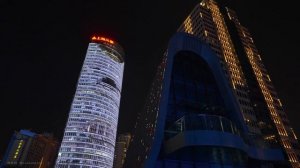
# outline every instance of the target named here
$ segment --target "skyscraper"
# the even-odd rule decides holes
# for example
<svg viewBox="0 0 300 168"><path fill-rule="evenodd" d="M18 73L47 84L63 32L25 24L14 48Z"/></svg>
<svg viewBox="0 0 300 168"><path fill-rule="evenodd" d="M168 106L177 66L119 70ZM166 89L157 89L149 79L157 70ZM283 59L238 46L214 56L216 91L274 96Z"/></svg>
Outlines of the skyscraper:
<svg viewBox="0 0 300 168"><path fill-rule="evenodd" d="M174 167L178 166L185 167L261 167L299 167L299 147L294 133L283 110L282 105L272 85L270 77L262 63L262 59L255 46L249 32L238 20L234 11L224 6L224 4L219 5L213 0L202 0L192 11L178 29L180 33L171 38L167 50L159 67L150 92L144 111L139 115L125 164L128 167Z"/></svg>
<svg viewBox="0 0 300 168"><path fill-rule="evenodd" d="M59 168L80 167L105 167L110 168L113 166L114 152L118 119L123 73L124 65L123 50L119 44L109 38L94 36L88 47L86 57L79 78L75 95L72 104L58 156L55 167Z"/></svg>
<svg viewBox="0 0 300 168"><path fill-rule="evenodd" d="M57 154L58 142L51 136L47 134L37 134L28 130L20 130L19 132L15 132L12 137L10 141L0 167L7 168L11 167L12 168L19 167L42 168L52 168L54 165L55 158Z"/></svg>
<svg viewBox="0 0 300 168"><path fill-rule="evenodd" d="M129 133L126 133L118 135L115 148L115 154L114 163L113 167L116 168L123 168L123 166L126 156L128 147L129 147L130 142L131 138L131 134Z"/></svg>
<svg viewBox="0 0 300 168"><path fill-rule="evenodd" d="M218 5L214 0L204 0L196 6L178 30L191 34L203 40L211 46L211 47L220 58L221 64L224 64L224 71L228 74L228 78L239 104L244 119L250 132L248 134L254 138L253 142L263 147L266 145L272 146L280 145L287 155L288 159L291 163L292 167L300 167L299 161L300 155L297 139L282 107L282 104L275 90L270 77L266 69L263 64L262 59L247 28L240 23L234 10L224 6L226 3L222 0L222 5Z"/></svg>

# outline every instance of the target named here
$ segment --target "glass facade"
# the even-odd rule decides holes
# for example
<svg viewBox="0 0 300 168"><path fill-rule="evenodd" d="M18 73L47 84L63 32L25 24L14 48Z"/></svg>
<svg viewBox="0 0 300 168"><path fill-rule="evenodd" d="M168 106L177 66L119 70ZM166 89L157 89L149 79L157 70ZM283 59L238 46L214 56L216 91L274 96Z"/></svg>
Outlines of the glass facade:
<svg viewBox="0 0 300 168"><path fill-rule="evenodd" d="M248 125L246 124L234 91L223 68L219 57L210 46L198 38L186 33L177 33L171 38L166 52L159 67L151 87L150 92L143 111L138 116L137 121L124 166L129 168L133 167L158 168L180 167L185 168L213 168L217 167L236 168L285 168L289 167L288 163L282 149L278 146L273 148L261 147L257 146L253 141Z"/></svg>
<svg viewBox="0 0 300 168"><path fill-rule="evenodd" d="M189 51L180 51L174 58L170 85L168 106L166 122L164 133L164 141L166 146L177 136L186 132L203 131L211 131L224 132L238 136L240 136L240 132L233 122L229 119L228 110L224 104L223 97L220 92L216 81L211 71L206 63L198 56L194 53ZM156 164L156 168L167 168L171 166L194 167L232 166L239 167L244 167L247 159L246 155L240 150L214 146L216 147L192 146L194 147L184 147L171 153L165 152L162 148Z"/></svg>
<svg viewBox="0 0 300 168"><path fill-rule="evenodd" d="M234 2L226 1L207 0L202 0L192 11L186 18L178 30L178 32L184 32L192 35L206 42L219 58L220 63L222 66L234 93L239 105L241 113L249 131L248 134L250 143L260 148L282 148L287 156L286 160L290 162L290 164L293 168L300 167L300 149L297 138L295 138L292 127L283 108L281 101L273 85L270 77L264 65L260 54L248 29L243 26L234 10L228 8L234 6Z"/></svg>
<svg viewBox="0 0 300 168"><path fill-rule="evenodd" d="M122 82L124 65L122 48L112 41L105 38L97 38L93 37L93 41L89 44L86 56L78 82L76 92L71 107L63 138L56 163L56 168L81 168L104 167L111 168L113 165L114 152L117 128Z"/></svg>
<svg viewBox="0 0 300 168"><path fill-rule="evenodd" d="M249 130L252 136L261 137L261 131L257 125L257 121L250 99L245 75L242 69L241 61L238 59L238 55L235 48L227 26L226 21L222 14L222 8L213 0L203 0L201 3L197 4L190 14L187 17L183 24L179 27L178 32L185 32L191 34L189 30L190 29L186 29L186 24L187 20L190 20L190 27L194 30L192 35L199 38L209 44L211 48L215 53L217 55L225 73L227 74L229 84L230 84L237 100L245 121ZM258 146L261 144L255 144Z"/></svg>
<svg viewBox="0 0 300 168"><path fill-rule="evenodd" d="M174 167L225 167L274 168L299 167L300 149L295 135L286 115L259 53L248 30L239 21L234 11L226 7L231 2L220 1L221 5L214 0L201 0L186 18L179 28L177 33L171 39L153 82L145 108L138 117L132 142L128 157L125 163L126 167L157 167L161 168Z"/></svg>
<svg viewBox="0 0 300 168"><path fill-rule="evenodd" d="M234 42L235 46L239 52L239 58L243 63L243 69L247 78L247 82L251 91L250 93L251 101L253 102L256 116L257 116L259 122L258 124L263 134L263 139L268 145L272 147L281 145L285 151L290 162L292 167L296 168L300 167L299 161L300 155L299 145L296 137L294 136L292 127L290 123L284 110L278 95L273 85L270 77L264 65L261 57L255 45L250 33L248 29L246 28L240 23L236 14L233 10L226 8L226 11L228 20L227 24L231 29L230 33Z"/></svg>

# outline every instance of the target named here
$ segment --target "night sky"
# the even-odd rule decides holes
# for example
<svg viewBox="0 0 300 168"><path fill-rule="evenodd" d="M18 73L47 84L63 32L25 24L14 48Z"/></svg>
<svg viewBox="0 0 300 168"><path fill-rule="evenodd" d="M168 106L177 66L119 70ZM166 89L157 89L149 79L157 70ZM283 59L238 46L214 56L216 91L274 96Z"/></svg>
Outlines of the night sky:
<svg viewBox="0 0 300 168"><path fill-rule="evenodd" d="M126 52L125 67L119 123L119 132L131 131L136 120L136 114L142 110L145 99L158 64L169 39L199 0L156 0L121 1L87 0L77 1L47 0L35 2L10 0L1 0L0 5L0 69L1 77L0 88L1 102L0 110L1 114L0 121L0 159L1 159L11 136L15 130L28 129L38 133L53 132L56 138L61 139L76 86L77 81L91 35L97 34L112 38L120 43ZM299 91L300 79L300 58L299 51L300 41L299 24L300 16L298 6L295 1L281 3L269 2L263 5L261 0L236 1L235 9L243 25L248 27L259 50L273 82L282 101L292 125L300 136L299 108L300 109Z"/></svg>

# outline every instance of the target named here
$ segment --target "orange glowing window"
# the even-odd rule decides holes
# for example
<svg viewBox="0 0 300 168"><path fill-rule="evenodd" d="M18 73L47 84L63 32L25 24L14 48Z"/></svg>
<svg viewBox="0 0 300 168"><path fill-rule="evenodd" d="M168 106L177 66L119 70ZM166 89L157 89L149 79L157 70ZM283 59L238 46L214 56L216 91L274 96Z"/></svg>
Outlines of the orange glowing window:
<svg viewBox="0 0 300 168"><path fill-rule="evenodd" d="M114 41L110 39L103 37L97 36L93 36L92 39L94 41L99 41L108 42L106 43L114 44Z"/></svg>

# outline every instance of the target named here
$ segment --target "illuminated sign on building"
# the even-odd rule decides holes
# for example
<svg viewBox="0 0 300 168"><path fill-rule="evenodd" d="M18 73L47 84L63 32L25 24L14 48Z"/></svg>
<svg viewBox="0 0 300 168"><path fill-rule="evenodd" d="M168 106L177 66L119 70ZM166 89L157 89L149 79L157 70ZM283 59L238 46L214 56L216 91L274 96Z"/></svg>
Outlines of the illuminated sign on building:
<svg viewBox="0 0 300 168"><path fill-rule="evenodd" d="M114 41L110 39L104 37L98 36L93 36L92 39L94 41L101 41L106 42L112 44L114 44Z"/></svg>

